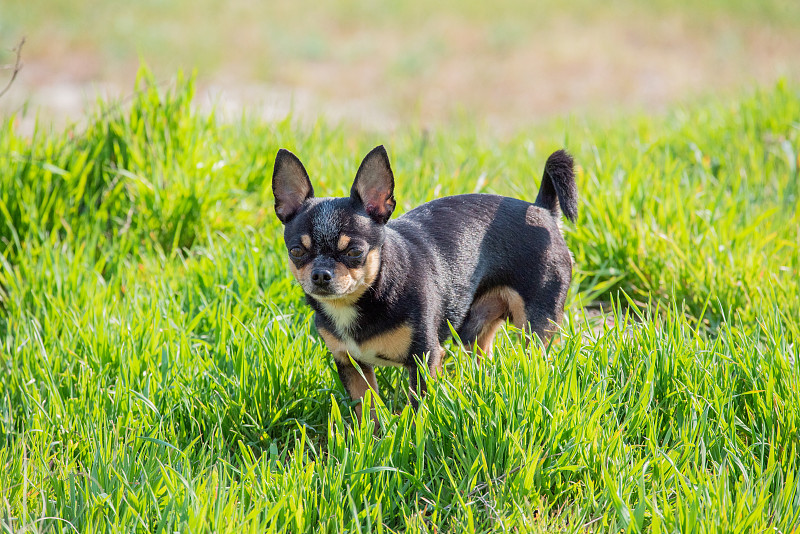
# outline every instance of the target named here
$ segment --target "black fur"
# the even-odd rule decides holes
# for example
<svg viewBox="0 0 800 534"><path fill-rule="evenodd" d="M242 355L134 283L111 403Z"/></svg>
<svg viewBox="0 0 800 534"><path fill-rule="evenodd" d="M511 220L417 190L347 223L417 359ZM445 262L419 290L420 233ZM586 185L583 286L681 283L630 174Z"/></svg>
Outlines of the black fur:
<svg viewBox="0 0 800 534"><path fill-rule="evenodd" d="M384 359L380 354L359 361L358 353L350 355L370 372L373 365L401 364L411 371L412 389L424 395L424 384L417 384L415 362L428 356L428 365L434 373L443 343L451 337L449 322L465 344L477 340L482 324L469 316L475 302L488 291L501 286L511 288L522 298L528 330L546 340L561 317L572 274L572 260L558 225L559 207L572 222L577 216L577 191L572 170L573 160L563 149L549 156L536 203L494 195L471 194L446 197L428 202L390 222L369 212L356 189L364 168L380 169L366 181L375 198L385 199L389 217L394 206L394 182L385 150L381 146L371 152L362 164L350 198L322 199L303 197L305 170L291 175L301 186L293 185L282 178L275 192L283 204L299 203L300 207L286 222L284 235L287 248L299 247L303 235L313 236L313 246L301 260L290 256L296 267L340 264L348 268L363 268L367 251L380 250L380 267L374 280L353 305L358 319L341 329L321 298L307 291L307 301L314 310L317 327L358 346L402 324L410 324L414 336L402 361ZM347 256L347 251L336 250L340 235L351 237L351 247L364 248L365 255L356 259ZM299 198L290 198L293 191Z"/></svg>
<svg viewBox="0 0 800 534"><path fill-rule="evenodd" d="M298 158L288 150L280 149L276 156L273 172L273 192L275 199L275 208L277 216L284 224L291 220L299 210L303 201L314 196L314 192L307 173L304 167Z"/></svg>
<svg viewBox="0 0 800 534"><path fill-rule="evenodd" d="M577 215L577 189L574 178L572 157L565 150L558 150L551 155L546 162L541 185L535 204L550 211L557 217L560 207L564 214L570 221L575 222Z"/></svg>

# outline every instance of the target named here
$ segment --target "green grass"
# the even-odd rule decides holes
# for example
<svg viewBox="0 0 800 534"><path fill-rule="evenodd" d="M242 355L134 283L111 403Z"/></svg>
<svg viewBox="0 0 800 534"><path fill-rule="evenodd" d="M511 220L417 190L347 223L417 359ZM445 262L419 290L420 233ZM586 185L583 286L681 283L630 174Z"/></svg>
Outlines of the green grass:
<svg viewBox="0 0 800 534"><path fill-rule="evenodd" d="M470 126L439 132L404 130L383 137L324 124L305 127L287 121L223 123L192 111L192 81L179 80L170 90L160 92L143 72L133 101L121 107L102 102L87 126L21 138L8 120L0 133L0 525L3 531L437 532L508 531L789 532L800 522L800 374L795 365L800 337L799 90L784 83L728 102L706 102L658 118L636 117L610 124L573 120L519 132L508 139L486 137ZM543 354L535 346L526 351L517 331L501 333L494 359L479 368L456 347L418 416L407 407L406 378L396 370L380 370L382 437L353 425L349 403L296 285L290 279L269 186L274 152L283 146L300 153L320 194L345 194L361 157L377 143L386 143L394 166L400 212L437 196L480 190L534 199L543 163L550 151L565 144L576 156L582 202L578 223L564 228L576 261L575 284L563 333ZM601 305L607 312L605 326L590 312Z"/></svg>

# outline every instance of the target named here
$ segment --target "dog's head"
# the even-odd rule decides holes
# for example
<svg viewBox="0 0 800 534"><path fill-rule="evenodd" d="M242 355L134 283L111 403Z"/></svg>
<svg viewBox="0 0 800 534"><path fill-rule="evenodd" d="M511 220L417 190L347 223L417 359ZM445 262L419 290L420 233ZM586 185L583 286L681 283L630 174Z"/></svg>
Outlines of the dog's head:
<svg viewBox="0 0 800 534"><path fill-rule="evenodd" d="M380 267L380 256L385 234L384 226L394 210L395 202L393 195L394 181L387 154L383 146L378 146L365 157L358 170L349 197L335 198L316 198L308 175L303 165L295 155L284 149L278 151L275 162L272 185L275 199L275 212L284 225L284 238L293 274L307 294L318 300L332 304L352 304L374 283Z"/></svg>

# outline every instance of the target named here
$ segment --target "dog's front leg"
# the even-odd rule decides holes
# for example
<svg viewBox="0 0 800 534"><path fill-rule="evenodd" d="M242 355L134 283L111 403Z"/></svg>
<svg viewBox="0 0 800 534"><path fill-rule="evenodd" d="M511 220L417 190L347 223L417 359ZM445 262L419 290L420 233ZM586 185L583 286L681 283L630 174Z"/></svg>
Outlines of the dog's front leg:
<svg viewBox="0 0 800 534"><path fill-rule="evenodd" d="M360 401L355 407L356 414L359 421L363 423L362 408L363 398L368 388L373 391L372 399L371 416L375 424L375 429L378 430L378 421L375 406L377 400L378 388L373 367L350 360L346 352L336 352L334 356L339 376L342 383L353 401Z"/></svg>
<svg viewBox="0 0 800 534"><path fill-rule="evenodd" d="M427 384L425 378L421 372L420 365L426 365L430 375L433 379L441 372L444 353L444 348L437 344L434 349L428 351L424 351L422 357L412 357L411 362L405 366L409 373L410 390L409 392L410 402L414 410L417 411L420 403L427 393ZM427 358L424 357L427 353Z"/></svg>

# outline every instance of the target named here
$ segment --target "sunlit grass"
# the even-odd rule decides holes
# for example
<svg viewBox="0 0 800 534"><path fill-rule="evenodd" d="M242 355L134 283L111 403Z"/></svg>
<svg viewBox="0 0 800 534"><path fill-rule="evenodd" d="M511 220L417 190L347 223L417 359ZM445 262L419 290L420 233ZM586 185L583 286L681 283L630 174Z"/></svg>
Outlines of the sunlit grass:
<svg viewBox="0 0 800 534"><path fill-rule="evenodd" d="M789 531L800 521L798 328L800 93L784 84L727 102L677 110L662 119L640 117L609 125L574 121L521 132L509 140L487 137L468 127L444 132L403 131L384 137L319 124L304 128L287 121L223 123L193 111L191 82L179 81L164 95L143 73L134 101L119 108L102 102L88 127L22 139L7 122L0 133L0 519L3 530L100 531L403 532L643 530L652 532ZM401 212L436 196L481 190L534 199L543 163L551 150L564 145L575 154L582 198L578 223L564 228L576 261L576 280L563 333L550 347L525 349L518 331L503 332L493 359L479 367L454 344L443 378L436 380L418 416L407 407L404 376L395 370L379 370L381 435L353 426L350 406L297 287L291 281L268 186L276 148L287 147L302 155L319 194L345 194L362 155L379 142L387 145L394 166Z"/></svg>

